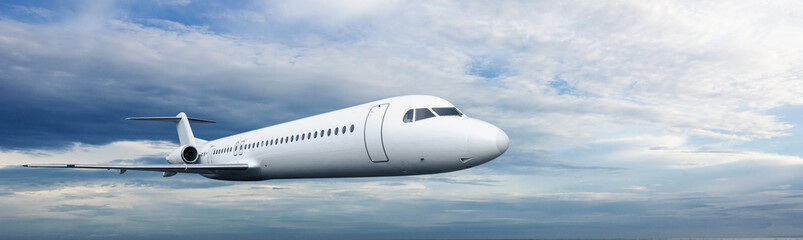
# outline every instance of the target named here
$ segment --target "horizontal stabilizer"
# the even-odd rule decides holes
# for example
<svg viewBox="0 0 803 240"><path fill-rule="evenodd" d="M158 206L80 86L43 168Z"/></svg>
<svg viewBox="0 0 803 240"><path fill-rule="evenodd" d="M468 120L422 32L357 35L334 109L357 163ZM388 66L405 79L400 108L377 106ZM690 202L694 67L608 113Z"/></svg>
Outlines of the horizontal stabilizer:
<svg viewBox="0 0 803 240"><path fill-rule="evenodd" d="M40 168L74 168L97 169L105 169L110 170L112 169L121 170L121 174L127 170L153 171L170 172L195 173L218 173L224 171L243 171L248 169L248 165L244 163L239 164L194 164L190 165L178 164L163 164L141 165L114 165L92 164L35 164L23 165L23 167Z"/></svg>
<svg viewBox="0 0 803 240"><path fill-rule="evenodd" d="M173 117L130 117L125 120L135 120L158 121L165 121L174 122L176 125L179 138L179 143L183 146L197 146L194 135L192 131L189 122L211 123L215 123L215 121L193 118L188 118L184 112L180 112L177 116Z"/></svg>
<svg viewBox="0 0 803 240"><path fill-rule="evenodd" d="M126 120L138 120L157 121L167 121L178 122L183 118L179 117L128 117L130 118L126 118ZM187 117L188 122L210 123L217 123L214 121Z"/></svg>

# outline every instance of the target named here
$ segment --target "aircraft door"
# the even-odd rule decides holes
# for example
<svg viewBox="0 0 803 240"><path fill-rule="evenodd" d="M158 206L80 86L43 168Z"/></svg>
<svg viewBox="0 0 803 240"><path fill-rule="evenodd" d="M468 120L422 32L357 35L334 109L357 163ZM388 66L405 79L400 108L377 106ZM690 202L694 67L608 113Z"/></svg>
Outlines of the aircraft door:
<svg viewBox="0 0 803 240"><path fill-rule="evenodd" d="M208 158L208 164L213 164L213 158L215 155L215 146L211 146L209 149L209 150L206 155Z"/></svg>
<svg viewBox="0 0 803 240"><path fill-rule="evenodd" d="M389 102L384 104L374 105L368 113L365 121L364 138L365 145L369 159L373 162L387 162L388 158L385 151L382 133L384 118L389 105Z"/></svg>

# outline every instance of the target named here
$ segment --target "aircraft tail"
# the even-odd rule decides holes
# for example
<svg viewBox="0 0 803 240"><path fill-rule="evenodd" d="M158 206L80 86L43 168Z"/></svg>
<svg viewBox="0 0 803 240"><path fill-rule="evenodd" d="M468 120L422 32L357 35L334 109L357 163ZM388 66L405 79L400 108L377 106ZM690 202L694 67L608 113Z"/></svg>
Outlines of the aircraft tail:
<svg viewBox="0 0 803 240"><path fill-rule="evenodd" d="M179 137L180 145L185 146L193 146L193 147L197 145L196 140L190 126L189 122L211 123L215 123L215 121L192 118L188 118L184 112L180 112L176 117L130 117L125 120L136 120L159 121L170 121L176 123L178 135Z"/></svg>

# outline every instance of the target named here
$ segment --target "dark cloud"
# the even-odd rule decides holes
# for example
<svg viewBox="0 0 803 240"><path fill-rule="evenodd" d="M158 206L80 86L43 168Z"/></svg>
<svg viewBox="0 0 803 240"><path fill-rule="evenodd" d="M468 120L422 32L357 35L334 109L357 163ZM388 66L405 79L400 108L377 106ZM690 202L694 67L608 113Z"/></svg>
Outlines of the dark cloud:
<svg viewBox="0 0 803 240"><path fill-rule="evenodd" d="M42 31L17 29L26 24L5 20L0 27L24 32L22 37L45 49L35 49L23 44L2 44L0 56L4 74L0 78L0 101L7 103L0 106L0 122L5 136L0 141L0 147L13 149L62 147L72 142L99 144L125 139L164 139L175 140L174 127L169 124L159 124L124 121L125 116L172 116L183 111L194 117L217 120L219 124L209 125L193 124L197 137L211 139L345 107L359 102L342 103L336 93L342 86L333 88L329 83L289 86L285 83L283 73L274 73L268 69L246 69L240 70L194 62L192 58L153 62L145 55L132 49L120 49L115 38L129 38L123 33L115 33L108 39L97 39L87 43L77 39L73 32L63 31L49 32L47 27L26 25ZM211 35L201 36L231 44L234 40ZM154 34L165 33L157 29L139 29ZM172 40L181 42L193 39L180 37ZM200 68L209 74L192 74ZM80 45L87 45L86 49L77 52ZM312 98L301 92L317 96ZM189 47L186 51L198 51Z"/></svg>

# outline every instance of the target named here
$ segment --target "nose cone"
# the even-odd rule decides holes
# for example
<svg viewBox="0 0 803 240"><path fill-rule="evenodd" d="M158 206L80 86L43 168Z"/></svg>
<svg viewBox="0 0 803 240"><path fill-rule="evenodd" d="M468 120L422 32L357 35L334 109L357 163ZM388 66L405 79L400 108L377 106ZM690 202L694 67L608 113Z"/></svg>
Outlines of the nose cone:
<svg viewBox="0 0 803 240"><path fill-rule="evenodd" d="M508 149L509 145L509 139L506 133L500 129L499 130L496 137L496 146L500 153L500 155L503 153Z"/></svg>
<svg viewBox="0 0 803 240"><path fill-rule="evenodd" d="M491 160L499 156L507 150L509 146L509 138L502 130L495 126L484 122L479 121L473 124L468 135L468 151L477 158L487 161Z"/></svg>

